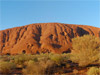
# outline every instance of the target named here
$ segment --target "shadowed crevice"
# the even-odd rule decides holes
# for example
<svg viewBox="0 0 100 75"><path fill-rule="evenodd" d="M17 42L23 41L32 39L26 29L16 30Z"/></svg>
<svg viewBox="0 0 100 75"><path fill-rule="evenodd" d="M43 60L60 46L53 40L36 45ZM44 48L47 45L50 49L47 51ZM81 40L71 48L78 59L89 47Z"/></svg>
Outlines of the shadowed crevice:
<svg viewBox="0 0 100 75"><path fill-rule="evenodd" d="M84 34L88 34L90 33L82 28L78 27L77 26L77 31L75 32L77 32L79 36L83 36Z"/></svg>

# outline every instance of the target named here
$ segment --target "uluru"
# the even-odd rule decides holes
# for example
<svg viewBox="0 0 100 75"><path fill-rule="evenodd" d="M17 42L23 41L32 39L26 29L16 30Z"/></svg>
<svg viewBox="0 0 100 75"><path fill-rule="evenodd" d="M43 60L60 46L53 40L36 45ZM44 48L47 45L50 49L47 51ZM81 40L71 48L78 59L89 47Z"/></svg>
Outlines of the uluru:
<svg viewBox="0 0 100 75"><path fill-rule="evenodd" d="M100 37L100 28L95 27L86 25L77 25L71 24L55 23L34 23L36 24L32 24L19 27L12 28L4 30L1 30L0 33L0 54L8 54L6 53L15 54L20 54L24 52L27 54L45 53L49 52L58 53L66 53L71 52L71 47L72 43L71 39L75 37L79 37L87 34L93 35L97 37Z"/></svg>

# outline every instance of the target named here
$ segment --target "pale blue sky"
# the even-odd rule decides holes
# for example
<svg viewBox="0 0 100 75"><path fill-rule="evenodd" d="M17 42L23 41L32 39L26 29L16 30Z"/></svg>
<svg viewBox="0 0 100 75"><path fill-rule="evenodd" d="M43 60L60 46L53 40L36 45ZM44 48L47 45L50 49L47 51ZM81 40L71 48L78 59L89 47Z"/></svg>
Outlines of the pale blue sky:
<svg viewBox="0 0 100 75"><path fill-rule="evenodd" d="M75 24L88 25L98 27L100 27L100 1L98 0L84 0L86 1L82 0L61 0L63 1L59 0L60 1L55 0L51 1L47 0L48 1L44 0L45 1L41 0L36 0L38 1L32 0L1 0L0 3L1 6L0 11L0 30L6 29L9 28L21 26L30 24L35 23L43 23L54 22L70 24Z"/></svg>

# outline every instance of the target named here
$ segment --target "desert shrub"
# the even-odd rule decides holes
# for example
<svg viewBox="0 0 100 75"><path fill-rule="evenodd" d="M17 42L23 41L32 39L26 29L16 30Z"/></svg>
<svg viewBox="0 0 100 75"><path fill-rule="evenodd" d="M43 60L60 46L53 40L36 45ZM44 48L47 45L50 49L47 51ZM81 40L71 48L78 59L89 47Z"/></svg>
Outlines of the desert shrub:
<svg viewBox="0 0 100 75"><path fill-rule="evenodd" d="M71 54L69 53L65 54L67 53L62 54L63 63L64 62L66 62L67 63L70 59Z"/></svg>
<svg viewBox="0 0 100 75"><path fill-rule="evenodd" d="M91 67L87 72L87 75L100 75L100 68L95 67Z"/></svg>
<svg viewBox="0 0 100 75"><path fill-rule="evenodd" d="M40 67L38 65L34 63L35 62L31 60L27 63L27 67L24 69L22 71L24 75L30 74L31 75L37 73L39 72L37 72L38 70L36 69ZM39 67L36 67L37 66ZM36 74L36 75L37 75L38 74Z"/></svg>
<svg viewBox="0 0 100 75"><path fill-rule="evenodd" d="M14 60L14 62L15 64L24 66L24 62L31 60L35 60L33 61L37 60L33 58L35 57L32 55L20 54L22 55L16 55L13 60Z"/></svg>
<svg viewBox="0 0 100 75"><path fill-rule="evenodd" d="M72 40L72 45L73 49L71 55L71 57L70 57L73 62L78 63L79 63L79 66L86 66L90 64L95 64L99 62L100 52L100 38L94 37L96 36L88 35L83 35L85 36L74 38Z"/></svg>
<svg viewBox="0 0 100 75"><path fill-rule="evenodd" d="M60 65L63 61L63 57L59 54L55 54L51 56L50 55L50 59L56 63L58 65Z"/></svg>
<svg viewBox="0 0 100 75"><path fill-rule="evenodd" d="M6 61L10 61L10 60L9 56L5 55L2 55L0 58L0 60Z"/></svg>
<svg viewBox="0 0 100 75"><path fill-rule="evenodd" d="M2 73L7 74L12 72L12 70L16 68L16 65L14 63L2 61L1 63L0 61L0 73Z"/></svg>
<svg viewBox="0 0 100 75"><path fill-rule="evenodd" d="M38 58L38 61L45 61L45 63L48 59L49 61L49 59L48 55L44 54L40 54L37 58Z"/></svg>
<svg viewBox="0 0 100 75"><path fill-rule="evenodd" d="M44 74L45 74L49 75L50 73L50 75L55 72L56 64L55 62L51 60L46 60L48 61L40 61L39 63L41 66L44 72Z"/></svg>
<svg viewBox="0 0 100 75"><path fill-rule="evenodd" d="M23 67L23 63L27 60L25 60L26 58L25 57L21 55L22 56L18 55L14 58L14 62L17 66L18 68L19 66L19 65Z"/></svg>
<svg viewBox="0 0 100 75"><path fill-rule="evenodd" d="M54 62L50 61L52 60L45 61L47 62L43 61L35 62L31 60L30 60L27 65L25 69L22 70L23 74L26 75L30 74L31 75L41 75L50 74L52 70L50 69L54 66Z"/></svg>
<svg viewBox="0 0 100 75"><path fill-rule="evenodd" d="M56 64L60 66L62 64L69 64L67 63L68 61L69 59L70 61L69 57L70 59L70 54L69 53L67 54L50 54L49 56L50 60L54 61Z"/></svg>

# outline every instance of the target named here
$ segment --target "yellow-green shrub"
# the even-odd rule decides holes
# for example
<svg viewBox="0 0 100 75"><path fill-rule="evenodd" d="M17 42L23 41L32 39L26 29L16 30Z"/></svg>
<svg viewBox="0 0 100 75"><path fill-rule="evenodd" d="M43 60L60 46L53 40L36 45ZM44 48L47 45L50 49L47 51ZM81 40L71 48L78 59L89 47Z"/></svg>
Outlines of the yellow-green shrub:
<svg viewBox="0 0 100 75"><path fill-rule="evenodd" d="M100 52L100 39L94 36L90 35L84 35L84 36L76 38L73 38L72 40L72 44L73 50L71 54L72 56L71 55L71 60L76 63L79 63L80 66L86 66L90 64L94 64L95 62L95 64L99 62Z"/></svg>
<svg viewBox="0 0 100 75"><path fill-rule="evenodd" d="M50 59L56 63L56 64L60 65L63 61L63 57L59 54L55 54L51 56L50 55Z"/></svg>
<svg viewBox="0 0 100 75"><path fill-rule="evenodd" d="M19 65L23 65L23 64L25 61L34 60L34 56L32 55L20 54L22 55L18 55L14 56L14 63Z"/></svg>
<svg viewBox="0 0 100 75"><path fill-rule="evenodd" d="M0 61L0 73L2 73L7 74L12 72L12 70L16 68L16 65L14 63L2 61L1 63Z"/></svg>
<svg viewBox="0 0 100 75"><path fill-rule="evenodd" d="M47 62L40 60L42 61L36 62L35 62L31 60L27 63L27 64L26 68L22 70L22 71L24 75L29 75L27 74L32 75L43 75L51 73L50 71L52 71L51 68L55 65L53 64L55 63L50 60L46 61Z"/></svg>

